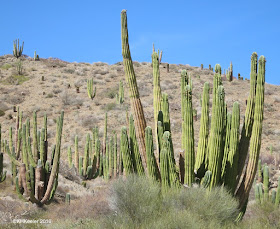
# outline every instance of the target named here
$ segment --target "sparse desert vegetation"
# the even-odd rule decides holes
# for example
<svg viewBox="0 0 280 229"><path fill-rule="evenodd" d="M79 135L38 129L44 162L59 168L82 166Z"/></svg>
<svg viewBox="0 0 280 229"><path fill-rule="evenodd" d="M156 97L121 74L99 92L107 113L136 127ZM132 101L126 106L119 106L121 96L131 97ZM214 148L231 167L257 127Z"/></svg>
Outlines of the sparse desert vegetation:
<svg viewBox="0 0 280 229"><path fill-rule="evenodd" d="M224 75L219 64L208 69L186 65L161 63L162 53L152 51L152 63L132 61L129 47L126 11L122 11L122 49L123 61L112 65L105 63L71 63L54 58L44 59L35 54L33 58L22 55L23 47L15 40L13 54L0 57L1 80L0 111L0 144L0 203L1 228L212 228L279 228L280 173L279 116L279 105L280 87L265 83L266 57L252 53L250 81L233 75L233 63ZM259 158L266 165L260 165ZM28 219L30 223L19 221Z"/></svg>

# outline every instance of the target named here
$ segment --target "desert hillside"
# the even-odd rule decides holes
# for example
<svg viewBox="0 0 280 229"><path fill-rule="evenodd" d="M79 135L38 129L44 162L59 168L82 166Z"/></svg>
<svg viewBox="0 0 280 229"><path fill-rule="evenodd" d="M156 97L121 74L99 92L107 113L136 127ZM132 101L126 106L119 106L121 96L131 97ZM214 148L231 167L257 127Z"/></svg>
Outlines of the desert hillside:
<svg viewBox="0 0 280 229"><path fill-rule="evenodd" d="M11 55L0 56L0 111L1 115L0 120L2 131L2 139L9 139L9 126L15 127L15 119L17 114L14 110L14 106L18 106L23 113L23 121L30 117L32 126L32 114L35 109L38 115L38 128L43 127L43 116L46 112L48 119L48 126L49 148L55 143L56 119L63 109L65 113L62 140L62 164L67 164L67 148L74 145L75 134L79 136L81 152L84 148L86 134L92 131L93 127L98 126L100 136L102 140L106 111L108 115L108 137L112 136L114 130L120 136L121 127L127 125L126 112L130 113L130 102L125 81L125 76L122 61L112 65L105 63L71 63L54 58L42 59L36 61L26 56L21 57L23 68L23 76L18 76L16 69L18 59ZM191 75L193 82L193 108L197 110L197 119L194 123L195 139L195 147L198 142L201 108L200 101L204 83L209 82L212 88L214 72L209 69L180 64L170 64L169 72L167 72L166 63L160 63L160 70L161 90L168 94L170 109L171 128L175 154L177 161L181 146L181 129L182 122L181 111L180 72L185 69ZM272 183L276 182L279 176L280 146L279 142L280 134L280 86L265 84L265 102L261 153L260 157L262 161L270 166ZM153 79L151 63L145 62L134 62L134 68L137 78L137 82L146 119L148 125L154 128L153 97ZM243 76L244 80L238 80L235 71L232 83L227 81L225 75L222 76L228 110L232 110L233 102L238 101L240 105L241 122L240 131L242 126L250 87L249 76ZM99 178L95 181L91 181L86 189L76 184L82 181L73 182L69 177L73 175L62 166L59 187L57 194L58 199L68 191L74 199L82 198L82 202L78 202L81 206L87 202L85 197L97 189L106 186L105 182ZM16 210L14 201L17 200L16 194L10 194L8 198L6 193L12 193L12 188L5 184L1 184L5 191L0 193L2 204L0 211L2 213L5 205L10 205L12 214L19 214L24 211L25 207L31 209L31 205L27 207L22 204L20 208ZM118 104L115 97L119 89L119 84L121 80L125 83L124 92L125 96L123 104ZM92 101L87 95L87 81L93 77L93 83L96 88L96 95ZM5 167L8 172L8 177L11 173L8 156L4 156ZM248 57L248 68L250 68L250 57ZM72 212L73 216L78 217L78 213ZM59 212L54 210L53 216ZM94 196L92 201L96 200ZM50 206L48 208L55 209Z"/></svg>

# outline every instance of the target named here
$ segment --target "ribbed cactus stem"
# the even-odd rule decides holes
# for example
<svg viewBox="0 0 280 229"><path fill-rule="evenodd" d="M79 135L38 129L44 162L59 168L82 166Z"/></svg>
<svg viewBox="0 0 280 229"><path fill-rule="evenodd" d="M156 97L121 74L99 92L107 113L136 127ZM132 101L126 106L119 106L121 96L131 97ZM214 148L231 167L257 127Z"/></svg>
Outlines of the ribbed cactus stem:
<svg viewBox="0 0 280 229"><path fill-rule="evenodd" d="M222 151L223 134L224 120L224 90L223 86L219 86L216 94L216 104L214 108L212 115L211 126L211 130L208 150L209 148L209 163L208 168L212 173L212 177L210 185L210 189L218 185L220 181L221 177L221 173L222 159L223 158Z"/></svg>
<svg viewBox="0 0 280 229"><path fill-rule="evenodd" d="M258 57L256 52L254 52L251 56L251 62L250 83L250 92L249 96L247 100L247 104L245 114L245 119L243 125L240 142L239 147L239 152L238 173L239 177L241 176L244 166L248 152L252 130L254 119L255 101L256 93L257 75Z"/></svg>
<svg viewBox="0 0 280 229"><path fill-rule="evenodd" d="M280 203L280 176L278 179L278 184L276 196L275 202L275 206L278 207Z"/></svg>
<svg viewBox="0 0 280 229"><path fill-rule="evenodd" d="M188 86L188 77L187 72L186 70L182 70L181 75L181 107L182 119L184 119L185 103L185 88L187 84Z"/></svg>
<svg viewBox="0 0 280 229"><path fill-rule="evenodd" d="M114 163L114 142L113 137L111 137L109 143L109 175L111 179L113 177Z"/></svg>
<svg viewBox="0 0 280 229"><path fill-rule="evenodd" d="M122 47L122 51L123 61L126 78L127 84L128 84L130 97L132 108L135 123L136 135L138 140L139 148L143 158L145 164L146 162L146 157L145 138L145 134L146 122L143 109L141 102L137 85L136 76L134 70L130 52L128 39L127 18L126 10L122 10L121 15L121 29Z"/></svg>
<svg viewBox="0 0 280 229"><path fill-rule="evenodd" d="M78 170L79 166L79 155L78 140L78 135L75 135L75 166Z"/></svg>
<svg viewBox="0 0 280 229"><path fill-rule="evenodd" d="M33 156L36 162L37 160L38 162L38 146L37 131L37 114L35 110L33 113Z"/></svg>
<svg viewBox="0 0 280 229"><path fill-rule="evenodd" d="M160 163L161 179L161 183L163 192L167 191L170 185L169 180L169 169L168 158L168 154L166 149L162 149L160 156Z"/></svg>
<svg viewBox="0 0 280 229"><path fill-rule="evenodd" d="M187 85L185 89L185 102L184 109L185 109L184 113L183 134L184 138L183 140L183 144L185 152L185 176L184 181L188 186L192 186L194 182L194 165L195 161L194 142L194 134L193 119L192 98L192 93L191 86Z"/></svg>
<svg viewBox="0 0 280 229"><path fill-rule="evenodd" d="M4 181L6 178L6 170L4 173L3 170L3 154L4 153L0 152L0 183Z"/></svg>
<svg viewBox="0 0 280 229"><path fill-rule="evenodd" d="M164 93L162 94L161 107L163 114L163 123L164 131L168 131L171 132L170 118L169 109L168 94Z"/></svg>
<svg viewBox="0 0 280 229"><path fill-rule="evenodd" d="M202 177L206 169L206 164L205 166L206 161L207 151L207 147L209 131L209 83L207 82L204 84L203 93L202 107L201 114L200 125L199 138L197 152L195 164L194 168L199 176Z"/></svg>
<svg viewBox="0 0 280 229"><path fill-rule="evenodd" d="M158 167L155 156L154 152L153 141L152 128L149 126L146 127L145 136L146 147L147 159L147 168L148 176L152 178L154 180L160 180L159 168Z"/></svg>
<svg viewBox="0 0 280 229"><path fill-rule="evenodd" d="M228 158L230 147L230 141L231 131L232 117L232 113L227 113L227 121L225 137L224 151L222 164L221 173L221 178L223 182L225 182L226 176L225 177L226 171L226 167L228 162Z"/></svg>
<svg viewBox="0 0 280 229"><path fill-rule="evenodd" d="M126 127L122 127L121 132L121 150L123 162L123 164L126 175L132 174L134 170L133 167L132 158L130 153L128 140L127 129Z"/></svg>
<svg viewBox="0 0 280 229"><path fill-rule="evenodd" d="M114 176L116 179L117 175L118 163L117 158L118 160L117 149L117 135L115 132L114 137L114 143L113 147L114 159Z"/></svg>
<svg viewBox="0 0 280 229"><path fill-rule="evenodd" d="M87 134L86 138L86 142L84 152L83 164L83 168L84 174L82 175L86 176L87 170L88 165L89 167L89 152L90 138L90 134Z"/></svg>
<svg viewBox="0 0 280 229"><path fill-rule="evenodd" d="M103 147L102 152L104 156L106 154L106 150L107 138L107 114L106 112L105 117L104 129L103 142Z"/></svg>
<svg viewBox="0 0 280 229"><path fill-rule="evenodd" d="M176 164L174 156L174 152L173 145L170 132L169 131L165 131L163 135L163 150L166 150L168 157L168 162L169 180L169 184L173 187L180 187L180 183L179 174L176 170Z"/></svg>
<svg viewBox="0 0 280 229"><path fill-rule="evenodd" d="M264 102L264 95L265 73L265 65L266 59L262 55L259 60L259 64L257 80L256 96L255 103L254 120L251 139L250 142L250 147L248 163L246 170L246 173L242 180L241 184L237 192L237 196L239 197L240 207L243 207L249 195L250 190L252 186L254 178L256 173L259 156L261 145L262 124L263 120Z"/></svg>
<svg viewBox="0 0 280 229"><path fill-rule="evenodd" d="M69 146L68 149L67 153L68 155L68 162L70 169L73 165L72 158L72 153L71 146Z"/></svg>
<svg viewBox="0 0 280 229"><path fill-rule="evenodd" d="M155 126L155 130L157 130L158 113L161 109L161 94L160 79L159 62L159 58L157 53L155 52L153 52L152 56L153 74L153 98L154 116ZM157 132L155 137L156 139L157 149L158 154L159 152L158 141Z"/></svg>
<svg viewBox="0 0 280 229"><path fill-rule="evenodd" d="M93 79L91 78L92 79L88 79L87 82L87 90L89 98L92 99L96 96L96 86L94 90L93 89Z"/></svg>
<svg viewBox="0 0 280 229"><path fill-rule="evenodd" d="M269 199L269 169L267 165L265 165L263 171L263 178L264 194L264 201L266 201L266 203Z"/></svg>
<svg viewBox="0 0 280 229"><path fill-rule="evenodd" d="M238 160L239 154L238 156L239 150L238 152L239 142L239 137L240 117L240 107L238 102L234 102L233 106L232 117L232 121L230 135L230 141L228 157L228 162L226 168L226 172L225 185L228 187L232 194L234 194L236 186L237 177L238 169Z"/></svg>
<svg viewBox="0 0 280 229"><path fill-rule="evenodd" d="M145 173L144 168L142 162L141 154L140 154L137 140L136 135L134 123L133 116L131 115L129 119L129 139L131 154L133 162L134 172L138 174L139 175L144 175Z"/></svg>

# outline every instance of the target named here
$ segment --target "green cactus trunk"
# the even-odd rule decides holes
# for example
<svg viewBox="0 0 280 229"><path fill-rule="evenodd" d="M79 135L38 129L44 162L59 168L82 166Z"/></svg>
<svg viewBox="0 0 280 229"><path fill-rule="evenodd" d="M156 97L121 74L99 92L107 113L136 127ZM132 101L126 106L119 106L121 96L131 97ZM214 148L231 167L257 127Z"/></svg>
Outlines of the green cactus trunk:
<svg viewBox="0 0 280 229"><path fill-rule="evenodd" d="M250 190L252 186L254 178L256 173L259 156L261 143L262 125L263 120L264 102L264 95L265 73L265 65L266 59L262 55L259 60L259 65L257 81L256 95L254 116L254 120L251 139L250 142L250 148L248 164L246 169L246 173L242 180L238 190L237 191L237 195L239 199L240 209L244 206L249 195Z"/></svg>
<svg viewBox="0 0 280 229"><path fill-rule="evenodd" d="M203 94L202 107L200 125L199 138L197 152L194 170L196 171L198 177L202 178L203 174L205 173L206 167L206 159L207 147L209 131L209 83L206 82L204 85Z"/></svg>
<svg viewBox="0 0 280 229"><path fill-rule="evenodd" d="M154 152L153 140L152 131L151 127L147 126L149 127L146 127L145 136L146 147L147 159L147 168L148 176L152 178L154 180L160 180L160 175L158 166L156 160Z"/></svg>
<svg viewBox="0 0 280 229"><path fill-rule="evenodd" d="M139 146L139 150L143 159L145 165L147 162L146 155L145 138L145 134L146 122L142 105L140 98L138 89L137 85L136 76L134 71L133 64L131 57L128 39L127 17L126 10L122 10L121 15L121 28L122 50L123 62L126 78L127 84L128 84L131 103L135 124L136 134Z"/></svg>
<svg viewBox="0 0 280 229"><path fill-rule="evenodd" d="M221 169L223 156L222 152L223 133L224 123L224 90L223 86L219 86L216 95L214 110L213 109L211 124L211 130L208 150L209 148L208 156L209 154L209 163L208 168L212 173L212 177L211 182L209 188L215 187L215 186L219 185L221 177Z"/></svg>
<svg viewBox="0 0 280 229"><path fill-rule="evenodd" d="M134 122L132 114L129 119L129 142L132 160L135 173L136 173L139 175L144 175L145 173L144 168L142 163L142 159L139 151L138 142L137 142L135 129Z"/></svg>
<svg viewBox="0 0 280 229"><path fill-rule="evenodd" d="M239 103L235 102L233 105L232 117L232 121L230 135L230 141L228 157L228 162L226 166L226 173L225 184L229 189L232 194L234 194L236 187L238 168L238 160L239 154L238 156L239 150L238 152L239 142L239 137L240 117L240 110Z"/></svg>
<svg viewBox="0 0 280 229"><path fill-rule="evenodd" d="M127 175L132 174L134 171L133 167L132 158L129 147L128 140L127 130L126 127L122 127L121 132L121 150L123 162L123 164L126 176Z"/></svg>
<svg viewBox="0 0 280 229"><path fill-rule="evenodd" d="M184 181L188 186L192 186L194 182L194 164L195 160L194 143L194 135L193 120L192 99L192 90L190 85L187 85L185 89L185 103L184 107L185 109L184 113L183 134L184 138L183 140L184 144L183 144L185 152L185 176Z"/></svg>

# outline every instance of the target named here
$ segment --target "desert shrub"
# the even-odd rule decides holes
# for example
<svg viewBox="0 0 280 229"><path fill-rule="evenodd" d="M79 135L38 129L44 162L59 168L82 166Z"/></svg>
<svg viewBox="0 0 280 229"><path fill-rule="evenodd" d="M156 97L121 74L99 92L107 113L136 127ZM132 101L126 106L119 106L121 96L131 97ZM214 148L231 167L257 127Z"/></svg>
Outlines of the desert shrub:
<svg viewBox="0 0 280 229"><path fill-rule="evenodd" d="M69 68L66 68L62 71L65 73L72 74L76 71L73 69Z"/></svg>
<svg viewBox="0 0 280 229"><path fill-rule="evenodd" d="M134 175L115 181L111 189L110 204L113 213L99 221L103 228L224 228L231 226L238 213L237 208L238 204L231 196L228 192L221 188L217 188L210 191L206 189L198 188L191 188L171 189L166 193L162 195L161 191L160 184L145 177L138 177Z"/></svg>
<svg viewBox="0 0 280 229"><path fill-rule="evenodd" d="M113 219L122 218L121 221L125 220L126 222L136 224L134 225L139 225L143 224L146 220L152 220L160 213L161 209L161 203L160 188L159 184L153 182L152 180L145 177L139 177L135 175L131 175L124 179L120 179L115 182L112 187L112 195L110 200L110 204L113 210L119 216Z"/></svg>
<svg viewBox="0 0 280 229"><path fill-rule="evenodd" d="M107 111L107 112L112 110L115 109L116 105L116 103L108 103L104 106L104 110Z"/></svg>
<svg viewBox="0 0 280 229"><path fill-rule="evenodd" d="M2 64L1 69L7 70L13 66L11 64L7 64L7 63L3 65Z"/></svg>
<svg viewBox="0 0 280 229"><path fill-rule="evenodd" d="M5 115L5 112L2 110L0 110L0 117Z"/></svg>
<svg viewBox="0 0 280 229"><path fill-rule="evenodd" d="M114 99L118 93L119 89L119 87L117 86L109 88L108 87L105 91L105 94L107 98Z"/></svg>
<svg viewBox="0 0 280 229"><path fill-rule="evenodd" d="M20 85L26 81L30 79L29 78L25 76L21 75L13 75L9 77L2 81L3 84L8 85Z"/></svg>

